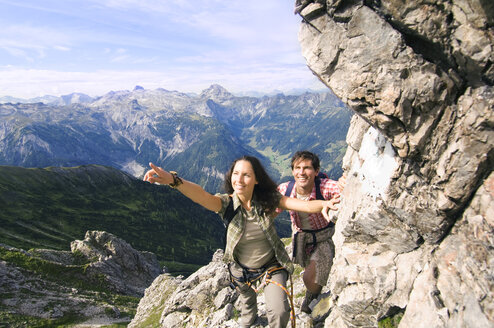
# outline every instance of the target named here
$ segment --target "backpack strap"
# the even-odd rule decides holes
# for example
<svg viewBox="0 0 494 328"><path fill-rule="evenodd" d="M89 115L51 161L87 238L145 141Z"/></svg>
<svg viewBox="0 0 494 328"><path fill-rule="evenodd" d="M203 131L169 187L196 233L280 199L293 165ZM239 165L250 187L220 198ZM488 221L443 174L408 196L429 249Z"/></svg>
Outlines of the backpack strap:
<svg viewBox="0 0 494 328"><path fill-rule="evenodd" d="M223 222L225 226L224 243L224 249L226 249L227 234L228 228L229 225L235 215L237 214L239 207L238 208L234 210L233 198L230 195L230 199L228 204L223 218Z"/></svg>
<svg viewBox="0 0 494 328"><path fill-rule="evenodd" d="M288 184L287 188L284 195L288 197L290 197L292 191L295 184L295 181L293 180L291 180Z"/></svg>
<svg viewBox="0 0 494 328"><path fill-rule="evenodd" d="M324 200L324 197L323 197L320 189L321 179L318 177L315 178L316 195L316 199L319 200Z"/></svg>
<svg viewBox="0 0 494 328"><path fill-rule="evenodd" d="M315 180L316 194L316 199L319 200L324 200L324 198L322 195L320 188L321 181L319 176L316 176ZM284 196L290 197L292 191L296 181L292 180L288 183Z"/></svg>

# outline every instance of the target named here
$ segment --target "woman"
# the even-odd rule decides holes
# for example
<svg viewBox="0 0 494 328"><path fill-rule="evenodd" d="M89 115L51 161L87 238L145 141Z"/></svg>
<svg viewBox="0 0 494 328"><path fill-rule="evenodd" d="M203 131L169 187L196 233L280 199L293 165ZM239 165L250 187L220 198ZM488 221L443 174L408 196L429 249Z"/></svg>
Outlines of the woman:
<svg viewBox="0 0 494 328"><path fill-rule="evenodd" d="M150 163L151 169L145 173L144 180L153 183L167 184L178 190L193 201L212 211L217 212L223 219L231 200L236 213L227 228L227 242L224 256L224 260L229 263L230 274L234 283L240 292L241 310L241 327L250 327L255 321L257 317L257 308L256 293L251 287L251 283L265 273L269 272L269 278L275 283L268 283L264 289L267 311L268 322L270 327L286 327L290 316L290 308L285 291L279 285L286 287L287 276L293 272L293 266L285 249L275 230L274 223L277 208L311 213L322 212L326 216L327 208L335 209L334 204L340 201L336 198L329 201L314 200L309 202L281 195L277 190L277 185L270 178L257 158L248 155L234 161L225 178L225 184L226 194L210 194L198 185L178 177L175 172L168 172Z"/></svg>

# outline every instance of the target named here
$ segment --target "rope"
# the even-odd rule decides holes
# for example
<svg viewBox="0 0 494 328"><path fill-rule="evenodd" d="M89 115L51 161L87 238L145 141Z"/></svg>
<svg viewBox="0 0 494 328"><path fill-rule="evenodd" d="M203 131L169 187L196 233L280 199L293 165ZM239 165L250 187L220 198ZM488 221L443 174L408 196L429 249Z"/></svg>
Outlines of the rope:
<svg viewBox="0 0 494 328"><path fill-rule="evenodd" d="M290 275L290 284L291 290L290 292L281 284L273 280L269 279L265 279L267 283L273 283L283 289L287 295L290 301L290 308L291 308L290 312L290 316L292 327L293 328L297 327L296 326L295 307L294 308L293 297L293 286L292 275Z"/></svg>
<svg viewBox="0 0 494 328"><path fill-rule="evenodd" d="M282 267L276 267L268 270L256 277L252 279L249 279L244 283L254 290L257 294L266 286L270 283L272 283L280 287L287 295L290 302L290 317L292 328L296 328L296 323L295 308L293 300L293 282L292 275L289 274L290 280L290 285L291 289L289 293L286 287L279 283L271 279L272 273L281 270L285 269ZM261 279L262 281L258 288L253 287L253 283ZM230 276L233 283L234 283L235 278L230 271Z"/></svg>

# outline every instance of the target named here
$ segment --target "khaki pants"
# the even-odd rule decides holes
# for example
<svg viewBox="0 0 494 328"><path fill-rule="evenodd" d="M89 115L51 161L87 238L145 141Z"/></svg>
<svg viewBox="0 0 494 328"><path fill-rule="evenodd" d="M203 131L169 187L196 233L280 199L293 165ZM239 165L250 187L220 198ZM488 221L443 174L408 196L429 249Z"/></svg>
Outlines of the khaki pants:
<svg viewBox="0 0 494 328"><path fill-rule="evenodd" d="M290 316L290 307L287 295L284 290L275 284L270 283L265 286L264 290L267 316L269 325L270 328L285 328L289 322ZM254 322L257 316L257 294L251 287L244 283L236 282L240 294L239 298L241 306L241 317L240 321L241 327L250 327ZM272 278L271 279L286 287L287 273L284 269L273 273ZM231 273L237 277L242 277L242 269L237 263L233 263L230 267Z"/></svg>

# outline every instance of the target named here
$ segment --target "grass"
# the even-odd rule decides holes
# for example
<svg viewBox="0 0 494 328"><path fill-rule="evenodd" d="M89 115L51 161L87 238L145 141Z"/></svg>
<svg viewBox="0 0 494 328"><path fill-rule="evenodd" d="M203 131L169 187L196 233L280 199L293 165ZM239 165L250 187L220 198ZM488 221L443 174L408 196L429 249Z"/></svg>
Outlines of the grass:
<svg viewBox="0 0 494 328"><path fill-rule="evenodd" d="M55 282L59 289L68 288L76 288L79 294L89 294L93 302L107 307L107 315L114 316L112 306L119 308L121 316L131 318L135 316L136 310L140 299L136 297L116 294L109 291L106 285L106 277L101 274L93 276L89 276L84 273L86 265L64 265L33 257L23 252L14 250L10 250L0 247L0 259L7 262L15 267L29 271L40 276L47 281ZM64 312L63 317L55 319L46 319L11 313L7 312L6 308L0 308L0 327L4 327L4 323L9 327L65 327L82 322L87 319L74 311L70 312ZM24 298L43 297L44 294L27 289L22 289L18 297ZM45 312L49 311L55 307L58 303L54 302L49 302L45 307ZM8 299L17 296L12 293L6 293L1 295L0 299ZM127 326L122 323L122 327Z"/></svg>
<svg viewBox="0 0 494 328"><path fill-rule="evenodd" d="M378 328L397 328L403 316L403 313L401 312L398 313L392 316L384 318L384 319L378 321Z"/></svg>
<svg viewBox="0 0 494 328"><path fill-rule="evenodd" d="M290 162L291 158L291 154L280 154L279 151L274 151L270 145L263 150L259 150L259 152L268 158L272 167L276 169L280 173L281 177L287 176L291 176ZM255 144L254 140L251 144Z"/></svg>
<svg viewBox="0 0 494 328"><path fill-rule="evenodd" d="M281 238L281 240L283 243L285 247L291 244L292 240L292 238L290 237L288 238Z"/></svg>
<svg viewBox="0 0 494 328"><path fill-rule="evenodd" d="M162 298L162 302L157 306L152 309L151 312L148 312L144 320L139 323L139 327L144 328L148 327L153 328L159 326L159 322L161 317L164 306L165 301L169 296L170 295L165 295L167 296Z"/></svg>
<svg viewBox="0 0 494 328"><path fill-rule="evenodd" d="M75 314L70 314L58 319L46 319L23 315L10 313L0 312L0 327L19 328L56 328L69 327L75 324L83 322L84 318L79 316ZM112 328L127 327L130 322L121 322L108 325L101 326L101 327Z"/></svg>
<svg viewBox="0 0 494 328"><path fill-rule="evenodd" d="M8 250L4 248L0 247L0 259L10 263L20 268L39 274L45 279L56 282L63 281L65 286L81 289L107 292L109 291L106 285L105 277L100 275L90 276L86 275L85 271L88 264L80 265L73 265L67 266L33 257L19 251Z"/></svg>
<svg viewBox="0 0 494 328"><path fill-rule="evenodd" d="M19 328L23 328L27 327L32 328L51 328L66 327L76 323L81 322L85 319L75 314L69 314L63 317L58 319L46 319L23 315L10 313L0 312L0 327Z"/></svg>

